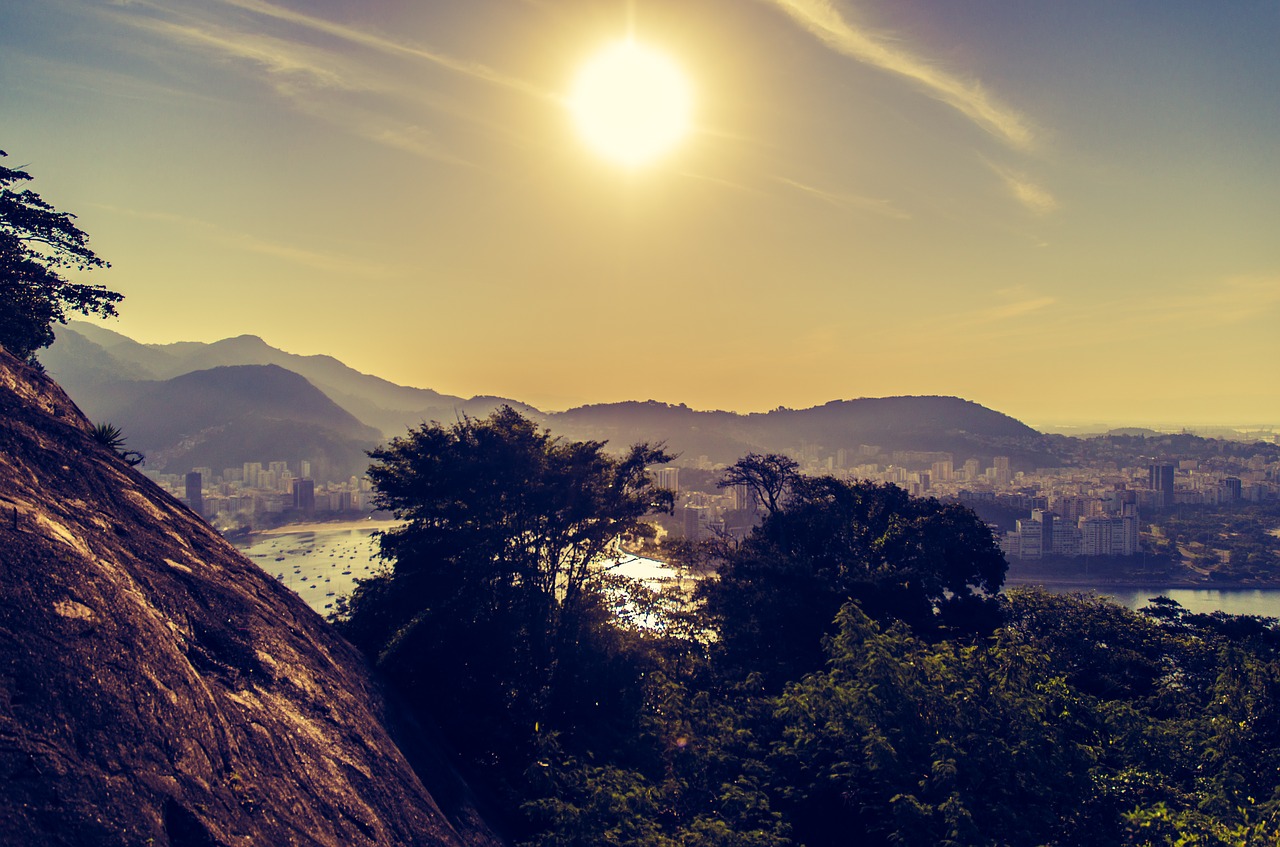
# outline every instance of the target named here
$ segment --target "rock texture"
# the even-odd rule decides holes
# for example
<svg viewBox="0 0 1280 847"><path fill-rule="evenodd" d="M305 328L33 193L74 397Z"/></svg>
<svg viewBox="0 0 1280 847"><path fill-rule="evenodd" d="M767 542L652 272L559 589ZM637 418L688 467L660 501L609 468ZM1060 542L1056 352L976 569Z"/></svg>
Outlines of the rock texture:
<svg viewBox="0 0 1280 847"><path fill-rule="evenodd" d="M90 438L87 420L55 383L0 350L0 784L0 841L7 844L74 845L487 845L500 843L481 820L454 776L422 754L417 770L452 794L444 812L386 731L391 717L359 654L294 595L244 558L194 515ZM418 751L432 746L420 736L411 743Z"/></svg>

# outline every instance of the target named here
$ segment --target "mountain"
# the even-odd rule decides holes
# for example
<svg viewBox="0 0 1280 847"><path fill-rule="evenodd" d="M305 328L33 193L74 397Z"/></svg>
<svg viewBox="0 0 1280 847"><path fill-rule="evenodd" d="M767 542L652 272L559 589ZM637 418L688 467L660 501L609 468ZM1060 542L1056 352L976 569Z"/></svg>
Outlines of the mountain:
<svg viewBox="0 0 1280 847"><path fill-rule="evenodd" d="M1057 460L1042 434L1011 417L957 397L882 397L832 401L822 406L797 410L781 408L770 412L744 415L720 411L703 412L651 401L588 406L546 416L552 429L574 438L607 438L616 446L641 441L664 441L669 449L691 460L705 455L713 463L730 463L747 452L803 452L806 447L819 455L835 455L841 448L853 455L861 445L879 447L883 451L947 452L959 462L971 457L988 460L995 455L1008 455L1018 467L1050 466Z"/></svg>
<svg viewBox="0 0 1280 847"><path fill-rule="evenodd" d="M112 419L144 401L142 378L161 379L198 370L238 364L275 365L300 374L354 417L390 438L425 420L453 421L461 414L482 417L500 405L508 404L562 436L578 439L606 440L617 450L639 441L662 442L690 463L705 455L711 463L730 463L748 452L786 452L833 457L842 448L853 457L862 444L884 451L867 461L888 462L894 451L951 453L957 463L975 457L986 466L994 455L1009 456L1017 470L1060 465L1049 439L1014 418L957 397L898 397L837 400L809 409L779 408L767 413L740 414L723 411L702 411L654 401L591 405L556 413L544 413L528 405L497 397L462 398L395 384L354 370L329 356L300 356L280 351L255 336L241 336L208 344L192 342L143 346L121 335L83 321L58 328L58 341L40 356L47 367L98 419ZM251 437L244 426L224 436L225 444ZM190 463L218 468L224 465L209 461Z"/></svg>
<svg viewBox="0 0 1280 847"><path fill-rule="evenodd" d="M163 380L194 371L237 365L275 365L301 375L360 421L379 430L386 438L402 434L409 428L430 420L453 421L459 415L485 416L500 405L509 405L531 415L538 411L517 401L494 397L461 398L427 389L407 387L354 370L331 356L291 354L273 347L257 336L244 335L211 343L185 342L163 345L142 345L120 334L88 322L74 321L57 328L57 342L41 354L41 361L70 394L77 398L99 394L103 371L118 368L111 382L120 383L141 379ZM85 352L92 347L101 348L100 365L95 365ZM114 390L127 394L134 389L118 384Z"/></svg>
<svg viewBox="0 0 1280 847"><path fill-rule="evenodd" d="M192 467L237 467L246 461L288 461L294 468L302 458L310 460L317 478L333 479L362 474L368 463L365 451L381 442L381 432L358 421L300 375L274 365L221 366L151 383L134 383L133 390L99 406L103 419L112 421L127 434L129 447L147 455L149 469L184 472Z"/></svg>
<svg viewBox="0 0 1280 847"><path fill-rule="evenodd" d="M201 520L90 437L88 421L52 380L0 350L0 638L5 648L0 657L0 831L5 843L50 845L145 844L197 847L238 844L484 846L502 843L483 821L467 788L437 753L441 741L417 729L383 696L358 653L291 592L234 550Z"/></svg>

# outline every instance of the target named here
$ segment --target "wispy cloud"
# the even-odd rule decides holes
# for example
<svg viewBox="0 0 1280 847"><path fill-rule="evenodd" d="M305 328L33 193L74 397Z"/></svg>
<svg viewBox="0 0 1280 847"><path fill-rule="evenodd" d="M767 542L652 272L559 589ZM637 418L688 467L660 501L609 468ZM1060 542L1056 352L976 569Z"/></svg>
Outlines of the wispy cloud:
<svg viewBox="0 0 1280 847"><path fill-rule="evenodd" d="M355 82L351 74L344 74L335 70L337 63L322 52L285 40L260 34L242 32L210 24L195 25L150 18L136 17L129 21L134 27L188 46L200 47L224 56L256 64L273 76L304 81L315 87L324 89L353 90L366 86Z"/></svg>
<svg viewBox="0 0 1280 847"><path fill-rule="evenodd" d="M210 222L178 214L130 209L104 204L95 204L99 209L138 219L176 225L193 232L208 241L234 249L274 258L314 270L367 278L385 277L393 273L393 269L365 258L313 250L279 242L271 241L251 233L230 230Z"/></svg>
<svg viewBox="0 0 1280 847"><path fill-rule="evenodd" d="M1021 204L1034 214L1044 216L1058 210L1059 204L1054 195L1026 174L1007 168L988 163L992 170L1001 178L1010 194Z"/></svg>
<svg viewBox="0 0 1280 847"><path fill-rule="evenodd" d="M679 175L686 178L727 188L747 194L758 195L767 194L765 192L738 182L706 174L683 171Z"/></svg>
<svg viewBox="0 0 1280 847"><path fill-rule="evenodd" d="M837 207L855 209L899 220L909 220L911 216L895 207L887 200L856 195L832 192L788 178L774 175L772 179L778 183L789 187Z"/></svg>
<svg viewBox="0 0 1280 847"><path fill-rule="evenodd" d="M989 94L980 83L964 79L935 66L904 49L849 22L830 0L764 0L781 10L831 48L855 60L911 80L929 95L955 108L979 126L1011 147L1022 150L1033 148L1035 137L1027 119Z"/></svg>
<svg viewBox="0 0 1280 847"><path fill-rule="evenodd" d="M370 126L359 130L359 134L379 144L426 159L467 167L475 167L475 164L451 153L438 141L430 131L414 126L395 128L383 126Z"/></svg>
<svg viewBox="0 0 1280 847"><path fill-rule="evenodd" d="M971 316L972 323L987 323L1005 320L1043 310L1057 303L1058 298L1050 296L1041 296L1028 299L1020 299L998 305Z"/></svg>
<svg viewBox="0 0 1280 847"><path fill-rule="evenodd" d="M337 23L258 0L222 0L226 5L299 26L357 45L387 54L422 60L454 73L544 99L557 100L559 96L521 78L507 74L481 63L463 60L423 47L399 41L365 30Z"/></svg>
<svg viewBox="0 0 1280 847"><path fill-rule="evenodd" d="M479 117L457 102L440 102L431 89L405 83L408 75L371 61L360 61L352 46L384 56L427 65L470 79L544 100L557 101L557 96L532 84L479 63L463 61L432 50L258 0L225 0L193 6L169 5L148 0L117 0L114 11L107 13L130 26L186 48L196 48L214 56L256 68L278 96L288 99L293 108L372 142L425 159L462 166L474 166L433 133L403 119L407 109L429 108L475 124ZM383 96L381 101L340 96L352 92L373 92ZM502 136L504 128L485 125L485 132Z"/></svg>
<svg viewBox="0 0 1280 847"><path fill-rule="evenodd" d="M1222 326L1236 325L1263 319L1273 322L1274 318L1270 313L1280 308L1280 274L1233 275L1208 284L1198 291L1173 294L1139 304L1134 304L1134 321L1140 324L1153 325L1185 325L1189 327Z"/></svg>

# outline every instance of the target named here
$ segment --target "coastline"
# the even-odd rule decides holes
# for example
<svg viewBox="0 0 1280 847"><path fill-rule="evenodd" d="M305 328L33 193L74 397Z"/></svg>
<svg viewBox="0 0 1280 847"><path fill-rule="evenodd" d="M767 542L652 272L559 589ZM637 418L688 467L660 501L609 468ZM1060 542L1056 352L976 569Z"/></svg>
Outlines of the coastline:
<svg viewBox="0 0 1280 847"><path fill-rule="evenodd" d="M264 537L332 531L375 530L387 530L399 526L402 522L392 519L378 520L359 519L341 521L325 522L319 521L295 524L288 524L278 527L254 531L243 537L249 539Z"/></svg>
<svg viewBox="0 0 1280 847"><path fill-rule="evenodd" d="M1008 575L1003 588L1026 586L1042 586L1048 588L1077 588L1102 592L1108 589L1129 590L1159 589L1221 591L1249 591L1253 590L1272 591L1280 590L1280 582L1200 581L1173 578L1161 579L1120 578L1116 579L1052 576Z"/></svg>

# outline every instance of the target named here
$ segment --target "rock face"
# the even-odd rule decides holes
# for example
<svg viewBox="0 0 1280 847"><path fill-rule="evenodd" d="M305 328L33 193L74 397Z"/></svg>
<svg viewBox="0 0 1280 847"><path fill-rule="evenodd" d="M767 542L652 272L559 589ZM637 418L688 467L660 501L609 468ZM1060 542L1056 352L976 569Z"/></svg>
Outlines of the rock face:
<svg viewBox="0 0 1280 847"><path fill-rule="evenodd" d="M0 840L7 844L92 845L498 845L447 766L419 755L418 772L450 794L446 811L436 803L385 728L392 717L359 655L298 598L243 557L185 508L91 439L86 418L53 382L0 350L0 742ZM419 736L413 749L431 747Z"/></svg>

